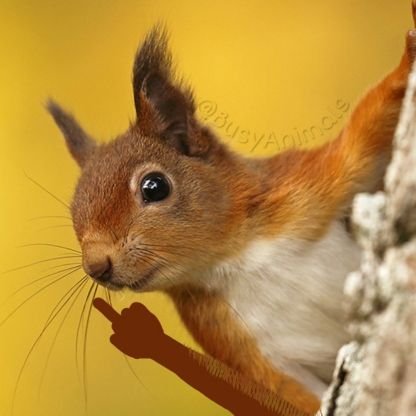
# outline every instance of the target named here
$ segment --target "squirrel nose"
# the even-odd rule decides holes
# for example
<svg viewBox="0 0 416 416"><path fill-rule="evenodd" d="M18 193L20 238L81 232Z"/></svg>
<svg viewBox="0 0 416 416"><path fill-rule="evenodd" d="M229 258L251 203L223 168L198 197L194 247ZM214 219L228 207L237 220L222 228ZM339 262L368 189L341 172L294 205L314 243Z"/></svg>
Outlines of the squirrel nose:
<svg viewBox="0 0 416 416"><path fill-rule="evenodd" d="M107 256L103 256L102 258L96 259L92 262L87 262L84 266L86 272L93 278L101 282L108 282L112 277L112 264L111 259Z"/></svg>

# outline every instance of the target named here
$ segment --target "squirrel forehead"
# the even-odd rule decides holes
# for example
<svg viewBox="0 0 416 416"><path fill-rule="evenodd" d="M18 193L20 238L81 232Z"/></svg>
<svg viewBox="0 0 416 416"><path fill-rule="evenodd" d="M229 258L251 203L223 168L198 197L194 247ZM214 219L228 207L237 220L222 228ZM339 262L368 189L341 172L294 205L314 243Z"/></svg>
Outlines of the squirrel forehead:
<svg viewBox="0 0 416 416"><path fill-rule="evenodd" d="M144 136L134 132L128 132L123 135L118 137L114 140L99 146L90 159L84 169L84 176L91 177L99 175L102 182L104 176L113 181L117 178L131 176L134 170L140 165L148 163L157 163L163 166L175 166L180 155L170 147L157 138Z"/></svg>

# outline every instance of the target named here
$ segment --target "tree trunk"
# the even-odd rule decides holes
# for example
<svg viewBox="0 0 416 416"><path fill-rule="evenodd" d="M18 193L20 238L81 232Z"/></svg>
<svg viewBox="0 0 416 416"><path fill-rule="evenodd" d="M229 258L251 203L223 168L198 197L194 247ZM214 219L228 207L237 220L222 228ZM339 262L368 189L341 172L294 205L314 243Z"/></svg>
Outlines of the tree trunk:
<svg viewBox="0 0 416 416"><path fill-rule="evenodd" d="M328 416L405 416L416 415L416 71L415 66L410 76L399 123L396 130L393 157L385 178L385 191L372 195L361 194L355 198L353 210L353 221L357 239L364 250L360 270L349 275L346 281L345 290L352 342L340 350L332 384L325 395L320 415Z"/></svg>

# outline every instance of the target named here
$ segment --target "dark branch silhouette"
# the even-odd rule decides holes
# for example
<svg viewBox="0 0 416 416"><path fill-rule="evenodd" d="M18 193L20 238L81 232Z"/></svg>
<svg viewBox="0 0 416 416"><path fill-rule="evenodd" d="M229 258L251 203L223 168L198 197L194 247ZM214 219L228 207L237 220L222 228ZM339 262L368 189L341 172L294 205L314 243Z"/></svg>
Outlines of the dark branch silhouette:
<svg viewBox="0 0 416 416"><path fill-rule="evenodd" d="M124 353L134 358L150 358L174 373L187 383L218 404L238 416L252 415L277 416L307 416L316 413L301 409L274 393L246 378L241 374L222 363L208 356L199 353L187 347L165 334L159 320L142 303L134 303L119 314L106 302L100 298L94 299L94 305L105 317L111 321L114 332L110 339L111 343ZM317 401L316 410L320 407Z"/></svg>

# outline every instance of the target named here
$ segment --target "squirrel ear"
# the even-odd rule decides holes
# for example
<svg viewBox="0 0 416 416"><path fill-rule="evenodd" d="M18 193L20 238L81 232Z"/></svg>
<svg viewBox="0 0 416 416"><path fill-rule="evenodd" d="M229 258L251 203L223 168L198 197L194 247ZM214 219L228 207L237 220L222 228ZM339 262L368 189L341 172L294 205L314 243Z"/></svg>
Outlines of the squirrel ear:
<svg viewBox="0 0 416 416"><path fill-rule="evenodd" d="M67 146L71 154L80 167L82 167L95 149L96 145L95 141L84 131L73 116L61 108L56 102L49 100L47 103L46 107L64 136Z"/></svg>
<svg viewBox="0 0 416 416"><path fill-rule="evenodd" d="M135 105L137 117L137 126L143 134L160 137L181 152L190 155L198 153L197 144L193 138L196 124L194 116L195 108L193 97L190 89L186 87L176 80L172 68L172 56L167 47L168 37L165 28L157 24L148 34L136 55L133 71L133 85Z"/></svg>

